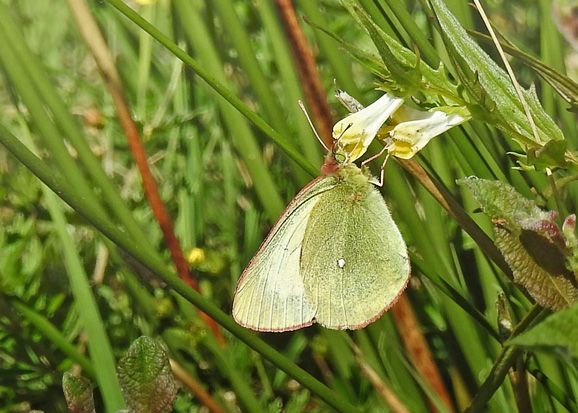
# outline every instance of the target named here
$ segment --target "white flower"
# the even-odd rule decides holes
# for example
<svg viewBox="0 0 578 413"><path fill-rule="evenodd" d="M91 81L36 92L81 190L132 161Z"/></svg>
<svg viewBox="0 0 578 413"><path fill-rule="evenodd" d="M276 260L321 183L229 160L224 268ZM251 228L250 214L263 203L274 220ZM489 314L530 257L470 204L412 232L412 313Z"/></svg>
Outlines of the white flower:
<svg viewBox="0 0 578 413"><path fill-rule="evenodd" d="M337 141L337 145L334 151L336 158L339 162L348 163L353 162L365 153L368 147L376 136L378 132L387 119L403 104L404 100L386 93L376 101L370 105L356 112L351 114L335 124L333 128L333 138Z"/></svg>
<svg viewBox="0 0 578 413"><path fill-rule="evenodd" d="M472 117L464 107L440 107L426 111L422 111L414 109L406 105L402 105L393 115L391 119L391 126L387 126L379 131L380 136L387 131L387 138L391 139L390 143L387 148L389 154L404 159L410 159L419 151L428 144L431 139L460 124L470 119Z"/></svg>
<svg viewBox="0 0 578 413"><path fill-rule="evenodd" d="M375 137L385 142L389 154L404 159L410 159L433 138L450 129L470 119L471 115L465 107L439 107L426 111L417 110L403 104L404 99L398 98L387 93L367 107L346 117L337 123L333 129L333 137L336 141L335 155L338 162L347 163L353 162L364 154Z"/></svg>

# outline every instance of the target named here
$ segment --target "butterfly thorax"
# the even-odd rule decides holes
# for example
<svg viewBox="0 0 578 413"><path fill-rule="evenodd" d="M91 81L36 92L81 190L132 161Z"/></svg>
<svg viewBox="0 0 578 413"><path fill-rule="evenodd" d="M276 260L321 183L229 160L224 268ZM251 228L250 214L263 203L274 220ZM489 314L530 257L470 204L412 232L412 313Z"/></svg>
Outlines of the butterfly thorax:
<svg viewBox="0 0 578 413"><path fill-rule="evenodd" d="M336 177L341 181L343 185L350 187L352 192L356 192L358 191L365 192L373 186L368 186L371 176L369 172L366 168L361 169L354 164L348 164L346 165L342 165L339 170L336 174Z"/></svg>
<svg viewBox="0 0 578 413"><path fill-rule="evenodd" d="M330 176L331 178L335 180L335 186L332 192L332 197L335 199L340 199L349 204L356 204L364 201L367 197L370 191L374 191L373 185L369 184L371 175L365 170L360 170L355 164L348 164L346 165L341 165L338 171Z"/></svg>

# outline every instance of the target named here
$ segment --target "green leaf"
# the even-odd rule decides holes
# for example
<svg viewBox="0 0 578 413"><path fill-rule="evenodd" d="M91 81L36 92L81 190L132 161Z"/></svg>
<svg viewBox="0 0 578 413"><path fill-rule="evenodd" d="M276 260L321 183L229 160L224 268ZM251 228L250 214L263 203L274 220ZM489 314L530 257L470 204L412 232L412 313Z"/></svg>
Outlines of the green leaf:
<svg viewBox="0 0 578 413"><path fill-rule="evenodd" d="M429 0L441 29L442 37L450 55L458 65L459 71L471 77L470 82L465 79L461 79L469 94L474 100L479 99L485 92L495 105L495 109L486 113L487 121L509 134L522 148L533 147L541 147L551 140L563 140L564 136L559 128L542 107L537 97L533 87L527 90L521 89L537 128L539 137L535 137L520 100L508 76L471 38L447 8L442 0ZM564 162L560 165L557 158L552 158L554 164L549 166L564 166ZM566 153L567 159L575 160L572 154ZM478 102L483 107L487 107L484 102ZM480 95L480 87L484 92Z"/></svg>
<svg viewBox="0 0 578 413"><path fill-rule="evenodd" d="M564 139L563 141L557 140L548 141L542 148L530 148L527 152L527 160L528 164L533 165L537 170L541 170L552 165L559 165L563 166L567 164L565 157L567 143Z"/></svg>
<svg viewBox="0 0 578 413"><path fill-rule="evenodd" d="M509 344L531 350L538 351L545 351L568 362L574 362L578 360L578 330L575 325L578 325L578 305L576 304L571 307L550 316L532 328L522 333L509 341Z"/></svg>
<svg viewBox="0 0 578 413"><path fill-rule="evenodd" d="M573 80L553 67L538 59L530 54L523 51L518 48L513 44L504 39L500 43L504 51L526 65L531 68L553 87L559 95L573 106L568 110L574 111L578 110L578 84ZM475 38L485 41L487 43L492 43L491 37L475 31L467 30Z"/></svg>
<svg viewBox="0 0 578 413"><path fill-rule="evenodd" d="M508 265L512 268L515 282L523 286L537 303L545 307L555 310L566 309L578 300L578 293L573 276L566 268L563 253L546 237L542 236L537 232L517 229L499 224L495 228L495 243L504 256Z"/></svg>
<svg viewBox="0 0 578 413"><path fill-rule="evenodd" d="M550 214L541 210L534 202L523 197L511 186L503 182L480 179L476 177L470 177L462 179L456 181L459 185L463 185L469 188L474 198L480 205L483 211L492 219L501 219L509 221L514 221L516 216L525 219L547 220L550 216Z"/></svg>
<svg viewBox="0 0 578 413"><path fill-rule="evenodd" d="M80 376L76 376L66 371L63 376L63 389L69 410L73 413L90 413L95 412L92 383L88 379Z"/></svg>
<svg viewBox="0 0 578 413"><path fill-rule="evenodd" d="M176 397L177 387L176 382L172 374L168 358L163 349L153 339L143 336L135 341L122 359L118 363L117 370L122 389L129 411L159 413L170 412Z"/></svg>
<svg viewBox="0 0 578 413"><path fill-rule="evenodd" d="M376 56L362 51L348 44L332 32L317 25L311 24L315 27L322 30L343 44L361 64L381 78L380 87L400 97L405 97L417 90L421 93L419 100L436 106L456 104L463 105L464 101L460 98L457 85L449 80L445 67L440 63L436 70L426 63L412 50L408 49L387 34L375 23L370 15L362 10L353 0L341 0L343 5L357 22L370 36L380 56Z"/></svg>
<svg viewBox="0 0 578 413"><path fill-rule="evenodd" d="M505 183L474 178L458 180L458 184L466 185L473 193L474 197L480 204L485 213L489 215L494 222L495 243L502 253L513 273L514 281L524 287L536 302L545 307L555 310L566 309L578 300L578 290L575 277L567 268L567 255L571 254L568 248L563 234L556 222L556 213L541 211L533 201L525 199L510 186Z"/></svg>
<svg viewBox="0 0 578 413"><path fill-rule="evenodd" d="M419 58L415 55L416 64L411 64L398 60L391 50L386 40L393 40L391 39L386 39L385 33L379 31L379 28L365 12L353 4L351 1L345 0L344 2L354 17L359 21L371 38L379 53L383 63L391 74L391 78L396 82L391 87L398 89L402 95L407 95L412 94L420 83L421 79L421 74L419 71Z"/></svg>

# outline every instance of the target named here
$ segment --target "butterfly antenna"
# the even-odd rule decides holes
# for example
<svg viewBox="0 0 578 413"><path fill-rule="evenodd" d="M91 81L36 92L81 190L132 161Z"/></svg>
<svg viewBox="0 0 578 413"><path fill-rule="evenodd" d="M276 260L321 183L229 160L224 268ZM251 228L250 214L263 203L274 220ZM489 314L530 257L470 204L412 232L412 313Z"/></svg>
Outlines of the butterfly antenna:
<svg viewBox="0 0 578 413"><path fill-rule="evenodd" d="M338 138L334 140L334 146L336 145L345 134L353 125L353 123L349 123L341 133ZM349 153L347 153L345 154L346 158L345 163L349 163L350 156ZM359 142L354 146L354 151L359 143Z"/></svg>
<svg viewBox="0 0 578 413"><path fill-rule="evenodd" d="M303 103L301 100L297 100L308 121L310 125L310 126L314 133L316 137L328 154L331 151L320 137L313 124Z"/></svg>

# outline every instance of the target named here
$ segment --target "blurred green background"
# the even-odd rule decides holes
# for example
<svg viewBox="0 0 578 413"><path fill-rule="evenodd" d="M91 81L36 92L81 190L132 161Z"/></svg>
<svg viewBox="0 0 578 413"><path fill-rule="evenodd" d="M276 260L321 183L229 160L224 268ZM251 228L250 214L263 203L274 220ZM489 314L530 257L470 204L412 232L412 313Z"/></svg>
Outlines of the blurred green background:
<svg viewBox="0 0 578 413"><path fill-rule="evenodd" d="M98 411L122 408L113 366L135 339L144 334L161 342L170 356L226 411L333 411L324 395L278 368L268 357L244 344L252 339L273 348L338 394L343 412L352 404L363 411L462 411L486 379L502 347L496 337L498 293L505 292L514 325L525 316L533 305L500 271L417 180L392 161L388 164L383 194L408 245L413 263L412 279L405 294L419 324L415 333L424 336L452 406L446 406L403 341L408 338L390 311L366 328L355 332L332 331L316 326L290 333L264 334L223 330L227 345L220 346L182 291L164 280L95 229L86 214L126 236L129 244L158 267L172 272L171 258L143 191L143 184L111 98L65 1L0 0L0 143L14 136L43 160L39 163L87 207L81 215L61 201L30 172L31 164L21 162L0 144L0 411L15 412L34 408L48 412L67 411L61 384L63 372L78 368L102 388L96 392ZM88 2L118 68L133 117L141 134L152 173L204 298L228 315L239 276L286 205L323 162L322 150L296 101L307 95L277 6L273 0L235 1L158 0L146 5L126 2L274 129L312 168L304 169L203 81L193 70L105 0ZM415 158L458 200L487 234L492 234L491 220L475 211L478 204L454 180L472 175L507 182L532 199L549 185L545 172L519 170L509 151L521 151L505 134L474 120L435 139ZM487 1L483 6L499 32L524 51L571 77L576 75L578 58L555 29L548 0ZM366 105L377 99L376 77L332 38L299 19L313 53L334 121L347 115L334 96L334 83ZM413 51L417 32L447 64L447 52L430 16L418 1L359 0L359 4L385 32ZM576 366L547 355L532 356L531 366L547 379L527 376L532 409L539 412L575 410ZM295 11L366 52L376 53L372 40L338 1L295 0ZM577 148L575 118L566 101L519 59L510 59L518 80L525 88L534 83L545 110L563 130L570 149ZM488 412L519 411L512 385L507 378L488 402ZM444 2L466 28L486 32L477 12L466 1ZM186 388L179 390L174 412L207 411L198 397ZM576 191L569 184L563 195L565 212L575 212ZM495 61L501 62L492 44L480 43ZM552 198L542 202L549 209L557 208ZM384 396L384 387L396 397Z"/></svg>

